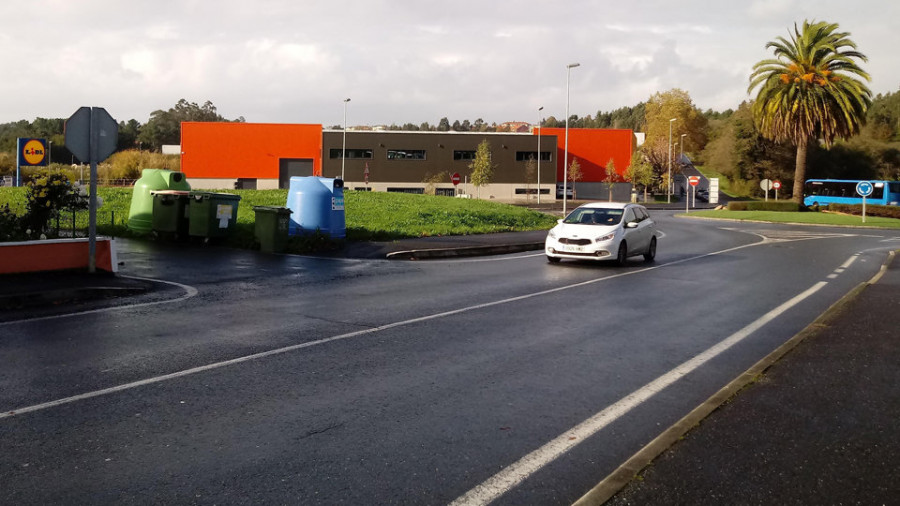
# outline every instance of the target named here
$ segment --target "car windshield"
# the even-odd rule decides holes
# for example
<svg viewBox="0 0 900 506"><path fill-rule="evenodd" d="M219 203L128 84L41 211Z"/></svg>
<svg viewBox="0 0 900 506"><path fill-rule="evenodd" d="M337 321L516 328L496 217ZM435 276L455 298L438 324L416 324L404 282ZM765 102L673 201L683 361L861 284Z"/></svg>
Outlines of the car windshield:
<svg viewBox="0 0 900 506"><path fill-rule="evenodd" d="M621 220L624 212L624 209L588 208L579 208L571 212L565 219L563 223L572 224L602 225L607 226L617 225Z"/></svg>

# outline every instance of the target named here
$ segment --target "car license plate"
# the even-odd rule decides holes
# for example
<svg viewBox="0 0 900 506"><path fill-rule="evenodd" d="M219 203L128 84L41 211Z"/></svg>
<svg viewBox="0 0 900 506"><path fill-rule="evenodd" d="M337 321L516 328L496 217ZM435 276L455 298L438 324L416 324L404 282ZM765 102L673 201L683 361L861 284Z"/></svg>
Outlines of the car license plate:
<svg viewBox="0 0 900 506"><path fill-rule="evenodd" d="M567 253L568 252L580 253L585 251L585 247L583 246L571 245L566 245L564 249Z"/></svg>

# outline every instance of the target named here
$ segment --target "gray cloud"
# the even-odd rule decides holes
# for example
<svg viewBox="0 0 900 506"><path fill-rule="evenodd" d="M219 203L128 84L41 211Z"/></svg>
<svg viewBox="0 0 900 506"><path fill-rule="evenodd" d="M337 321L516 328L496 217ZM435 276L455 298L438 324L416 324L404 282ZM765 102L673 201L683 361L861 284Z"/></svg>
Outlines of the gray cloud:
<svg viewBox="0 0 900 506"><path fill-rule="evenodd" d="M198 102L212 100L225 117L244 116L248 121L338 124L342 121L343 98L352 97L347 118L353 124L437 122L441 117L498 122L513 120L534 121L539 105L547 116L564 117L566 64L577 61L583 65L571 72L571 112L580 116L636 104L656 92L678 87L689 92L698 107L725 110L746 99L747 77L754 62L767 57L765 43L808 18L839 22L868 54L873 92L895 91L900 81L894 48L900 47L900 35L889 25L900 16L899 4L870 0L849 4L834 0L810 1L758 0L748 4L691 0L675 3L654 0L625 4L596 0L558 2L458 0L454 2L399 0L266 1L208 0L121 3L110 0L38 0L28 7L40 17L0 16L0 66L8 71L0 83L0 122L47 117L66 117L81 105L105 106L117 119L146 121L153 110L171 107L180 98Z"/></svg>

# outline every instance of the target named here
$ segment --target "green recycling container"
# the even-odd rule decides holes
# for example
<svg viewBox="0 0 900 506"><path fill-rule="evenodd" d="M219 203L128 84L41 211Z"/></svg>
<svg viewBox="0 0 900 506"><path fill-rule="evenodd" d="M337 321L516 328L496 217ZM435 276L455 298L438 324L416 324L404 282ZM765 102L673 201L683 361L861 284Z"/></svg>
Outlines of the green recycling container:
<svg viewBox="0 0 900 506"><path fill-rule="evenodd" d="M190 195L190 191L164 190L150 192L153 198L152 221L153 231L160 235L169 235L177 239L182 239L188 237L189 218L188 214Z"/></svg>
<svg viewBox="0 0 900 506"><path fill-rule="evenodd" d="M188 229L189 235L202 237L207 240L227 236L235 227L240 196L232 194L208 192L192 191L189 197L189 225Z"/></svg>
<svg viewBox="0 0 900 506"><path fill-rule="evenodd" d="M286 249L288 238L291 210L285 207L269 206L255 206L255 237L260 242L260 251L271 253L281 253Z"/></svg>
<svg viewBox="0 0 900 506"><path fill-rule="evenodd" d="M183 173L162 169L143 169L141 178L134 183L128 221L128 228L133 231L141 233L149 233L152 229L153 198L151 194L152 191L173 190L189 191L191 188Z"/></svg>

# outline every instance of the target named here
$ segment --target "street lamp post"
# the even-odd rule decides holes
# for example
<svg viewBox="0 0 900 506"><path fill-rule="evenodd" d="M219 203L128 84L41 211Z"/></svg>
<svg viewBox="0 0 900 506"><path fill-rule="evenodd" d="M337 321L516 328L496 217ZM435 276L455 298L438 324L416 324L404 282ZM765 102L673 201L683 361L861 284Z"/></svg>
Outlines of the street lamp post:
<svg viewBox="0 0 900 506"><path fill-rule="evenodd" d="M537 137L538 137L537 142L537 203L540 204L541 200L540 198L541 192L540 163L541 159L540 142L540 129L542 121L541 114L540 114L543 109L542 105L538 110Z"/></svg>
<svg viewBox="0 0 900 506"><path fill-rule="evenodd" d="M572 63L567 65L566 94L566 103L565 136L564 166L563 207L563 216L565 216L567 210L568 170L568 134L569 112L569 78L571 69L580 66L580 63Z"/></svg>
<svg viewBox="0 0 900 506"><path fill-rule="evenodd" d="M345 180L345 169L346 147L346 141L347 119L347 104L351 99L347 97L344 101L344 117L343 134L342 153L342 157L341 177L342 181Z"/></svg>
<svg viewBox="0 0 900 506"><path fill-rule="evenodd" d="M678 118L671 118L669 121L669 137L667 145L668 151L668 159L667 163L668 167L667 186L667 203L671 203L672 182L671 181L671 168L672 146L672 125Z"/></svg>

